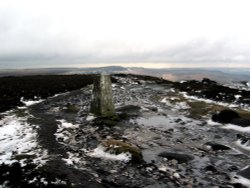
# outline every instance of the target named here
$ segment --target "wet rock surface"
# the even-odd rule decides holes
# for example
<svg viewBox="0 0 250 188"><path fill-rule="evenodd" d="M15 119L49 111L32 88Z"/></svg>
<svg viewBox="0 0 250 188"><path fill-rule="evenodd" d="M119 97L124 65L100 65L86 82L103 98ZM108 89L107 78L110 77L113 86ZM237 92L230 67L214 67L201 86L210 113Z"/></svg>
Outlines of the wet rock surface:
<svg viewBox="0 0 250 188"><path fill-rule="evenodd" d="M186 163L194 159L195 158L191 155L183 153L179 153L175 152L175 153L166 152L162 152L158 155L161 157L167 158L169 160L173 160L173 159L177 161L177 162L181 164L182 163Z"/></svg>
<svg viewBox="0 0 250 188"><path fill-rule="evenodd" d="M78 90L52 97L38 104L19 110L18 115L28 116L27 121L30 125L35 125L34 131L37 132L37 140L39 147L47 151L46 162L42 164L34 160L33 156L26 153L13 153L12 156L16 163L8 164L1 164L0 170L1 174L0 183L8 187L65 187L142 187L151 188L160 187L243 187L242 177L249 179L245 168L250 164L248 142L250 132L229 128L225 125L220 124L210 121L213 114L229 107L214 103L208 103L186 97L181 91L188 86L195 88L195 84L210 85L214 87L219 87L217 83L209 80L204 80L200 83L184 84L179 91L174 83L155 78L127 75L114 75L112 86L117 117L104 118L96 117L89 113L92 90L92 86L90 85ZM248 111L242 111L241 105L234 109L240 114L248 115ZM140 161L133 162L133 151L140 157ZM3 114L2 120L9 114ZM229 102L222 99L221 102ZM249 104L245 102L244 106Z"/></svg>

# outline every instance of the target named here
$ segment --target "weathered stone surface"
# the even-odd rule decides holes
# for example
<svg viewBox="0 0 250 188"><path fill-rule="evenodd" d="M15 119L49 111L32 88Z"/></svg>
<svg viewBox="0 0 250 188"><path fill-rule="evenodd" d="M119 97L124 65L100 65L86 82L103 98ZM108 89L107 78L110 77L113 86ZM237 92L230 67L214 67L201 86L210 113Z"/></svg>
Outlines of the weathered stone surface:
<svg viewBox="0 0 250 188"><path fill-rule="evenodd" d="M172 160L174 159L178 161L180 163L186 163L194 159L194 157L192 155L181 153L165 152L162 152L158 155L161 157L167 158L168 160Z"/></svg>
<svg viewBox="0 0 250 188"><path fill-rule="evenodd" d="M238 172L237 175L239 175L249 180L250 178L250 167L249 166L245 168Z"/></svg>
<svg viewBox="0 0 250 188"><path fill-rule="evenodd" d="M98 116L101 116L106 117L115 115L115 112L113 100L112 89L110 75L100 75L94 80L93 97L91 103L91 107L90 112Z"/></svg>

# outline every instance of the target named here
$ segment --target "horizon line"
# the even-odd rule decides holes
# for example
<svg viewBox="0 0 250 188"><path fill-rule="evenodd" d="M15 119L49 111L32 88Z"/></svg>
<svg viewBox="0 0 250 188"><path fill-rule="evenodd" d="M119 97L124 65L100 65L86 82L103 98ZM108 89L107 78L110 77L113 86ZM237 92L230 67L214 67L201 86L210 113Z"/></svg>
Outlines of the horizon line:
<svg viewBox="0 0 250 188"><path fill-rule="evenodd" d="M25 68L19 67L11 68L13 67L0 68L0 71L7 70L26 70L45 69L81 69L96 68L96 69L100 68L115 67L130 68L134 68L153 69L250 69L250 67L246 67L230 66L210 66L212 67L206 66L194 66L178 67L180 66L172 67L153 67L135 66L130 66L112 65L108 65L106 66L54 66L36 67L23 67Z"/></svg>

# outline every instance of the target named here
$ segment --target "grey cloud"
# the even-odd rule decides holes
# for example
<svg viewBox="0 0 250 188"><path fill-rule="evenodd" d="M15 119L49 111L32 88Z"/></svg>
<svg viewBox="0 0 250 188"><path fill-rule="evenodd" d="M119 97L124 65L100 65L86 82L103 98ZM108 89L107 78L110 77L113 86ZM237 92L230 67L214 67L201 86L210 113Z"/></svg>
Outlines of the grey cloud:
<svg viewBox="0 0 250 188"><path fill-rule="evenodd" d="M34 65L39 62L43 62L49 64L49 63L60 64L76 64L90 62L113 62L131 62L135 61L146 62L165 62L188 62L197 63L197 65L201 64L204 62L215 62L215 66L217 62L224 62L241 61L247 65L249 61L249 55L245 51L241 50L233 49L228 47L229 44L225 41L211 43L205 40L197 40L184 44L166 49L158 49L157 51L143 52L130 52L126 54L122 55L112 54L107 55L98 53L99 49L95 51L91 52L87 52L83 51L79 53L78 48L74 54L74 50L65 50L63 46L57 45L53 46L53 43L47 47L50 49L25 49L24 51L20 52L4 54L0 54L0 64L3 64L3 62L16 62L17 65L19 61L20 62L29 62L33 61ZM237 57L243 57L244 55L245 59L237 59Z"/></svg>
<svg viewBox="0 0 250 188"><path fill-rule="evenodd" d="M131 53L121 56L108 58L108 60L113 61L139 61L158 62L156 61L163 62L190 62L194 63L194 62L198 63L207 62L226 62L241 61L247 65L250 59L249 57L249 53L239 48L232 48L232 44L225 40L215 42L211 42L205 39L197 39L195 40L191 40L190 42L186 43L180 45L165 49L159 49L156 51L147 52L143 53ZM245 57L244 59L240 59L237 57Z"/></svg>
<svg viewBox="0 0 250 188"><path fill-rule="evenodd" d="M15 17L12 12L8 12L0 11L0 67L17 66L23 65L32 66L39 66L36 64L47 65L64 65L94 62L96 63L107 62L136 62L134 61L147 62L153 61L158 62L196 62L198 66L203 62L222 62L241 61L243 64L248 65L250 58L250 52L240 46L236 46L230 39L223 39L213 42L210 41L204 38L197 39L193 39L187 42L169 47L163 47L144 52L133 50L135 51L128 50L121 54L111 53L106 53L105 46L115 48L119 48L123 45L120 43L117 47L112 41L102 42L96 42L97 44L92 43L82 44L72 35L68 33L60 33L56 34L50 33L50 23L44 22L42 21L38 23L33 21L32 18L23 20L18 18L18 13ZM105 45L97 45L103 43Z"/></svg>

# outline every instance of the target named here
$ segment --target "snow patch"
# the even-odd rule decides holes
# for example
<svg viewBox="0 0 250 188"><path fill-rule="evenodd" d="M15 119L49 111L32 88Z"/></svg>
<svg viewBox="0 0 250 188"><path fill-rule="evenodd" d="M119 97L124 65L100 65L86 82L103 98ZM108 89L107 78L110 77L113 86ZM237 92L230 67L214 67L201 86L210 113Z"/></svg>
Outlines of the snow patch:
<svg viewBox="0 0 250 188"><path fill-rule="evenodd" d="M131 155L130 153L122 153L117 155L108 153L109 152L105 152L105 148L102 146L98 146L97 148L92 151L93 152L88 153L88 155L92 157L105 159L110 160L116 160L125 162L129 162L130 161L132 156Z"/></svg>
<svg viewBox="0 0 250 188"><path fill-rule="evenodd" d="M69 165L73 166L78 169L81 167L83 167L86 163L83 159L82 155L81 157L79 153L75 153L67 152L68 156L68 158L62 158L64 159L61 159L65 161L67 165Z"/></svg>
<svg viewBox="0 0 250 188"><path fill-rule="evenodd" d="M79 128L79 124L74 124L70 123L65 120L61 119L63 120L56 120L61 123L59 125L58 123L58 128L56 133L54 135L56 136L56 140L58 141L60 140L64 142L71 142L71 143L75 142L75 138L72 133L69 132L69 130L73 130Z"/></svg>
<svg viewBox="0 0 250 188"><path fill-rule="evenodd" d="M95 116L93 115L88 115L86 118L87 121L91 121L95 119Z"/></svg>
<svg viewBox="0 0 250 188"><path fill-rule="evenodd" d="M239 98L243 97L240 95L235 95L235 97L234 95L235 99L239 100Z"/></svg>
<svg viewBox="0 0 250 188"><path fill-rule="evenodd" d="M65 120L61 119L63 120L56 120L62 124L60 126L59 124L59 129L70 129L68 128L74 129L79 128L79 125L77 124L73 125L75 124L70 123Z"/></svg>
<svg viewBox="0 0 250 188"><path fill-rule="evenodd" d="M250 126L248 127L243 127L231 124L227 124L221 128L228 129L230 129L235 130L241 132L250 132Z"/></svg>
<svg viewBox="0 0 250 188"><path fill-rule="evenodd" d="M0 164L4 163L7 164L11 164L18 161L15 158L16 155L23 155L36 156L33 160L34 163L39 163L37 164L42 165L46 163L48 157L47 155L47 151L40 149L42 148L38 145L37 138L37 134L35 130L35 125L28 124L27 121L27 117L18 117L14 115L9 115L0 120ZM24 163L24 159L20 161L22 165L26 165Z"/></svg>
<svg viewBox="0 0 250 188"><path fill-rule="evenodd" d="M250 126L248 127L243 127L232 124L223 124L216 122L215 122L210 119L208 121L207 119L207 124L210 125L217 126L221 126L221 128L235 130L241 132L250 132Z"/></svg>
<svg viewBox="0 0 250 188"><path fill-rule="evenodd" d="M41 99L39 100L25 100L23 99L25 98L21 97L20 101L26 105L27 106L29 106L45 101Z"/></svg>
<svg viewBox="0 0 250 188"><path fill-rule="evenodd" d="M239 147L245 150L246 150L250 151L250 141L248 140L247 142L243 143L242 144L242 140L240 139L236 141L235 144Z"/></svg>
<svg viewBox="0 0 250 188"><path fill-rule="evenodd" d="M162 99L161 102L162 103L164 103L168 106L172 108L172 110L179 110L183 109L185 110L190 108L190 106L185 102L184 101L180 102L176 101L176 102L174 101L180 99L176 97L172 97L168 98L170 97L166 97Z"/></svg>
<svg viewBox="0 0 250 188"><path fill-rule="evenodd" d="M243 109L247 111L250 111L249 105L241 103L239 104L235 104L223 102L219 102L208 99L201 98L193 96L187 95L187 93L185 92L180 92L183 96L185 98L188 100L199 101L204 102L210 104L215 104L226 107L233 108L239 108ZM237 96L239 97L240 95L236 95L237 98ZM236 100L237 102L237 99Z"/></svg>
<svg viewBox="0 0 250 188"><path fill-rule="evenodd" d="M207 119L207 124L210 125L214 126L221 125L222 127L222 124L217 122L215 122L210 119L208 121Z"/></svg>
<svg viewBox="0 0 250 188"><path fill-rule="evenodd" d="M59 93L54 95L48 98L54 98L59 96L68 94L70 92L66 91L68 92Z"/></svg>

